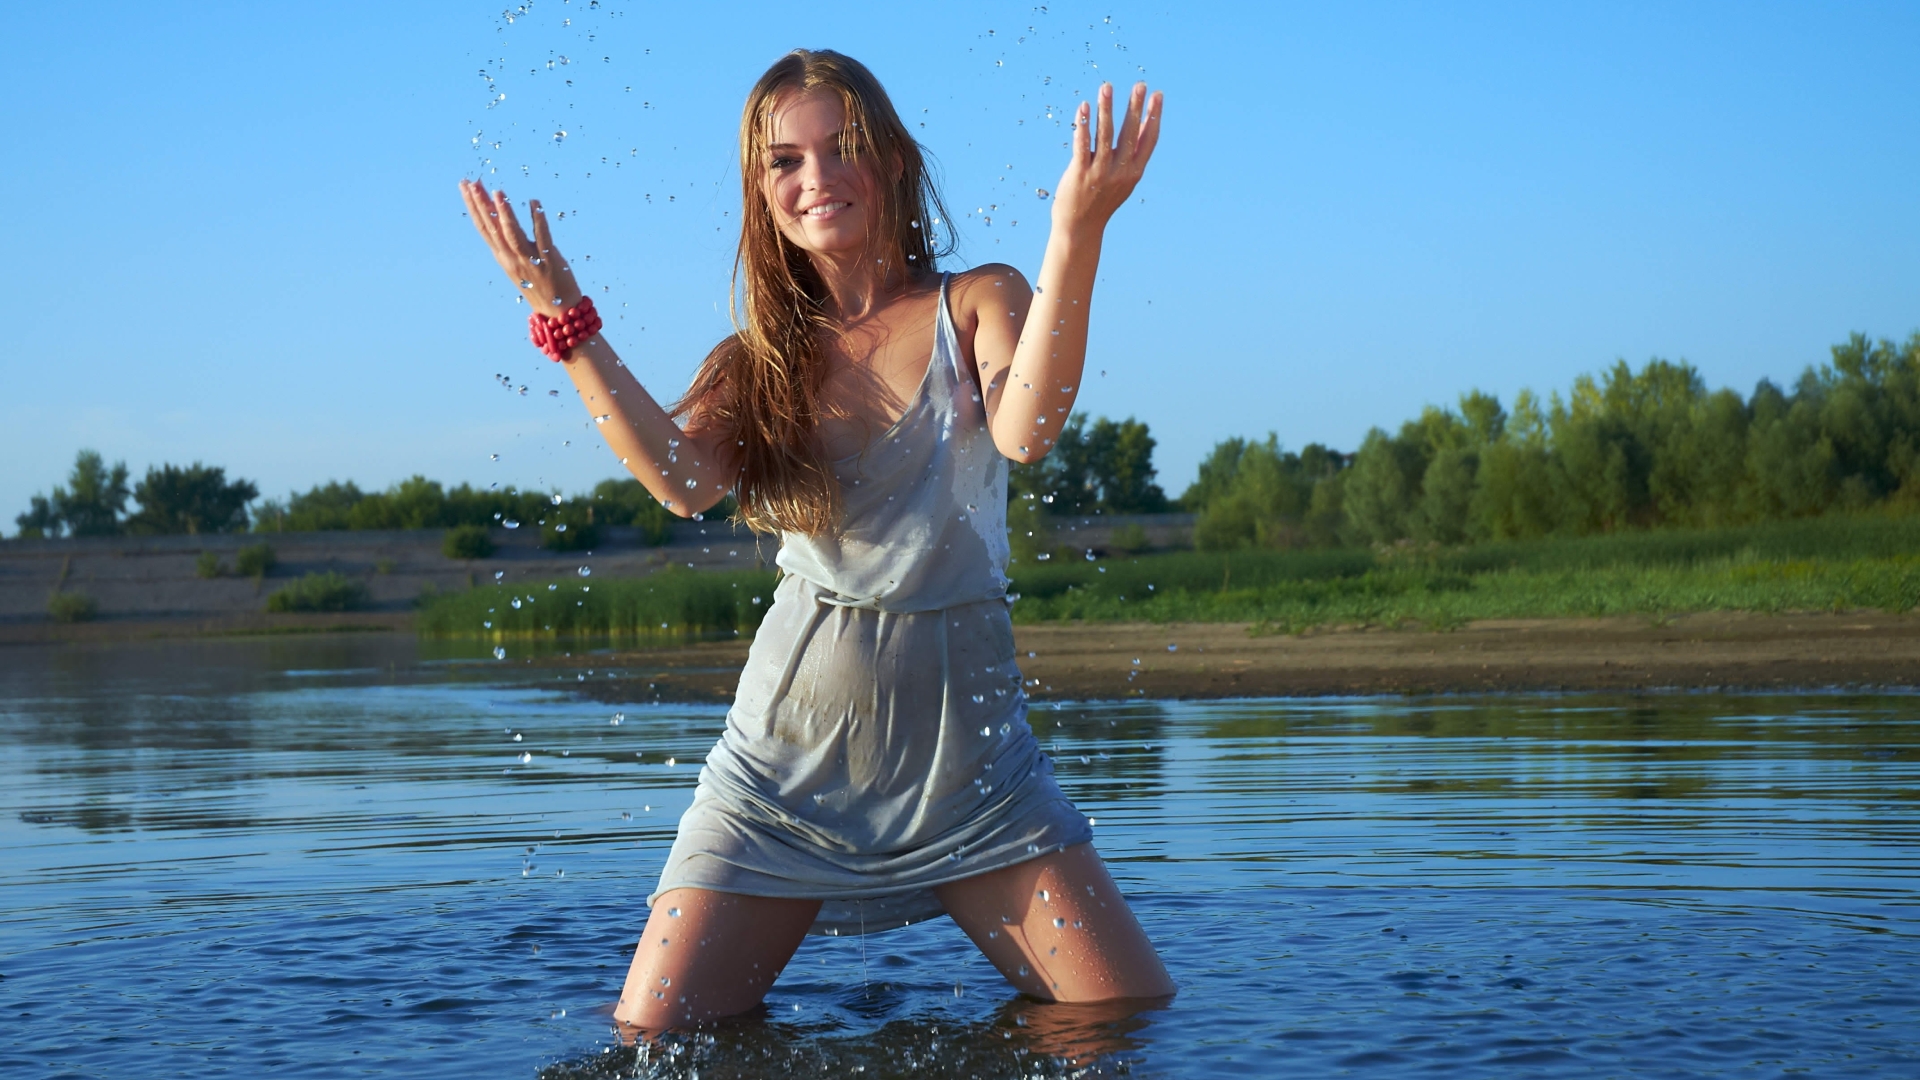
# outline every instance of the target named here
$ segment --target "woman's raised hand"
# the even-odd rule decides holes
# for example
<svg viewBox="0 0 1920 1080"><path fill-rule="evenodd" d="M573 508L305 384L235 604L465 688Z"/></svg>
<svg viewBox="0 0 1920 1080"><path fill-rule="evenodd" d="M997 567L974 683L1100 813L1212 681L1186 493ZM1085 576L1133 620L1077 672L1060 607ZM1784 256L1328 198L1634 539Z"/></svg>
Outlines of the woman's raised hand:
<svg viewBox="0 0 1920 1080"><path fill-rule="evenodd" d="M533 236L530 240L516 218L512 205L502 191L488 192L480 181L462 181L460 187L471 220L501 267L537 313L555 315L579 301L582 294L569 266L554 247L548 223L539 201L529 201L529 213L533 226Z"/></svg>
<svg viewBox="0 0 1920 1080"><path fill-rule="evenodd" d="M1054 195L1053 220L1055 226L1073 231L1083 228L1101 229L1136 188L1159 137L1163 94L1154 91L1149 98L1146 84L1140 81L1132 88L1125 117L1116 134L1113 118L1113 85L1103 83L1097 94L1097 126L1090 122L1095 113L1091 103L1082 101L1076 116L1071 159Z"/></svg>

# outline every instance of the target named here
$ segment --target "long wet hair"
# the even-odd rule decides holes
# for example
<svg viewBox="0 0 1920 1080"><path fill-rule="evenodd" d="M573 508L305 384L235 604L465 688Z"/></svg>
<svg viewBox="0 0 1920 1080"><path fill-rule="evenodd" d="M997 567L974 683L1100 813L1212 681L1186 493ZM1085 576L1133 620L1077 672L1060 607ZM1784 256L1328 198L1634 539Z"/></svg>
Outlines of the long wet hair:
<svg viewBox="0 0 1920 1080"><path fill-rule="evenodd" d="M721 432L731 439L739 470L735 489L739 519L756 530L822 534L838 528L841 510L839 488L817 430L829 410L821 398L827 372L827 342L839 329L828 314L829 294L808 253L786 239L768 206L763 185L775 111L787 93L821 91L837 95L846 112L840 150L847 160L866 167L877 201L867 208L868 256L876 260L880 281L911 280L934 271L936 259L952 252L952 226L927 167L924 152L905 127L877 78L861 63L834 51L799 49L782 56L760 78L746 99L740 128L741 228L729 304L735 331L708 355L674 413L686 415L693 426Z"/></svg>

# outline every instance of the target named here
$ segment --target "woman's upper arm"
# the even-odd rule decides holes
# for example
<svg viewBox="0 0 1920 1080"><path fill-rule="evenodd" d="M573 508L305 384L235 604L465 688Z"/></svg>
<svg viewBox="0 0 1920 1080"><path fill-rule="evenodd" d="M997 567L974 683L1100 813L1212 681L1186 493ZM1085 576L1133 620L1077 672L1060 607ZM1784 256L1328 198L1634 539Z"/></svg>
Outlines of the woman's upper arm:
<svg viewBox="0 0 1920 1080"><path fill-rule="evenodd" d="M956 282L955 298L959 308L954 314L962 330L962 351L980 388L988 418L997 446L1002 442L998 417L1007 392L1011 366L1034 295L1025 277L1016 268L1003 264L985 264L962 275Z"/></svg>

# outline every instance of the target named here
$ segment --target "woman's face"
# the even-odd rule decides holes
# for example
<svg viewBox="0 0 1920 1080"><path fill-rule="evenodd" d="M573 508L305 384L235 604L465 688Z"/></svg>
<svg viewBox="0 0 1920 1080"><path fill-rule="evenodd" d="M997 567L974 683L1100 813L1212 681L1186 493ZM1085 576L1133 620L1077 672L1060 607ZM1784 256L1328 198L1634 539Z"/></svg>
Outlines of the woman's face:
<svg viewBox="0 0 1920 1080"><path fill-rule="evenodd" d="M762 161L764 171L763 190L774 221L786 238L804 250L819 254L860 254L867 244L874 187L866 158L857 164L841 156L841 134L846 123L843 105L836 94L816 92L789 92L778 99L770 123L771 136Z"/></svg>

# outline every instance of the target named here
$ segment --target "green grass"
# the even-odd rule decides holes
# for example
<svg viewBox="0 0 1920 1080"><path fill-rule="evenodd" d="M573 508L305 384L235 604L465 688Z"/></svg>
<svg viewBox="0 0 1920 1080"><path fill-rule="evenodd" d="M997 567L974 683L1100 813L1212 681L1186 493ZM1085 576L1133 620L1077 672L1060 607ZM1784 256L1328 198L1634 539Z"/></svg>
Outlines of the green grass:
<svg viewBox="0 0 1920 1080"><path fill-rule="evenodd" d="M446 530L442 546L443 555L450 559L468 560L488 558L495 552L495 546L486 527L468 524L455 526Z"/></svg>
<svg viewBox="0 0 1920 1080"><path fill-rule="evenodd" d="M428 636L503 638L578 637L676 641L751 635L771 601L775 579L772 571L702 572L667 567L648 577L633 579L582 579L489 586L423 598L418 627Z"/></svg>
<svg viewBox="0 0 1920 1080"><path fill-rule="evenodd" d="M57 622L70 623L89 621L98 616L98 605L92 597L84 593L64 591L51 594L47 606L49 615Z"/></svg>
<svg viewBox="0 0 1920 1080"><path fill-rule="evenodd" d="M1440 548L1364 550L1177 552L1094 560L1059 558L1013 565L1014 621L1247 622L1258 632L1298 632L1320 626L1416 626L1445 630L1479 619L1631 615L1655 618L1704 611L1774 612L1861 609L1906 612L1920 605L1920 518L1830 518L1737 529L1670 531ZM703 572L668 568L644 579L573 579L481 588L423 598L419 627L428 636L506 639L578 637L667 642L752 635L772 598L772 571Z"/></svg>
<svg viewBox="0 0 1920 1080"><path fill-rule="evenodd" d="M1904 613L1920 603L1920 518L1822 518L1737 529L1670 531L1478 545L1451 549L1407 547L1383 550L1184 552L1096 561L1059 561L1014 568L1015 621L1026 623L1066 620L1252 622L1264 629L1293 632L1324 625L1421 625L1444 630L1476 619L1616 615L1664 616L1699 611L1784 611L1870 608Z"/></svg>
<svg viewBox="0 0 1920 1080"><path fill-rule="evenodd" d="M239 576L261 578L271 571L277 563L277 557L272 547L264 542L243 546L235 555L235 571Z"/></svg>
<svg viewBox="0 0 1920 1080"><path fill-rule="evenodd" d="M366 585L329 570L323 573L310 573L278 590L268 598L267 610L271 612L337 612L353 610L364 606L370 601Z"/></svg>

